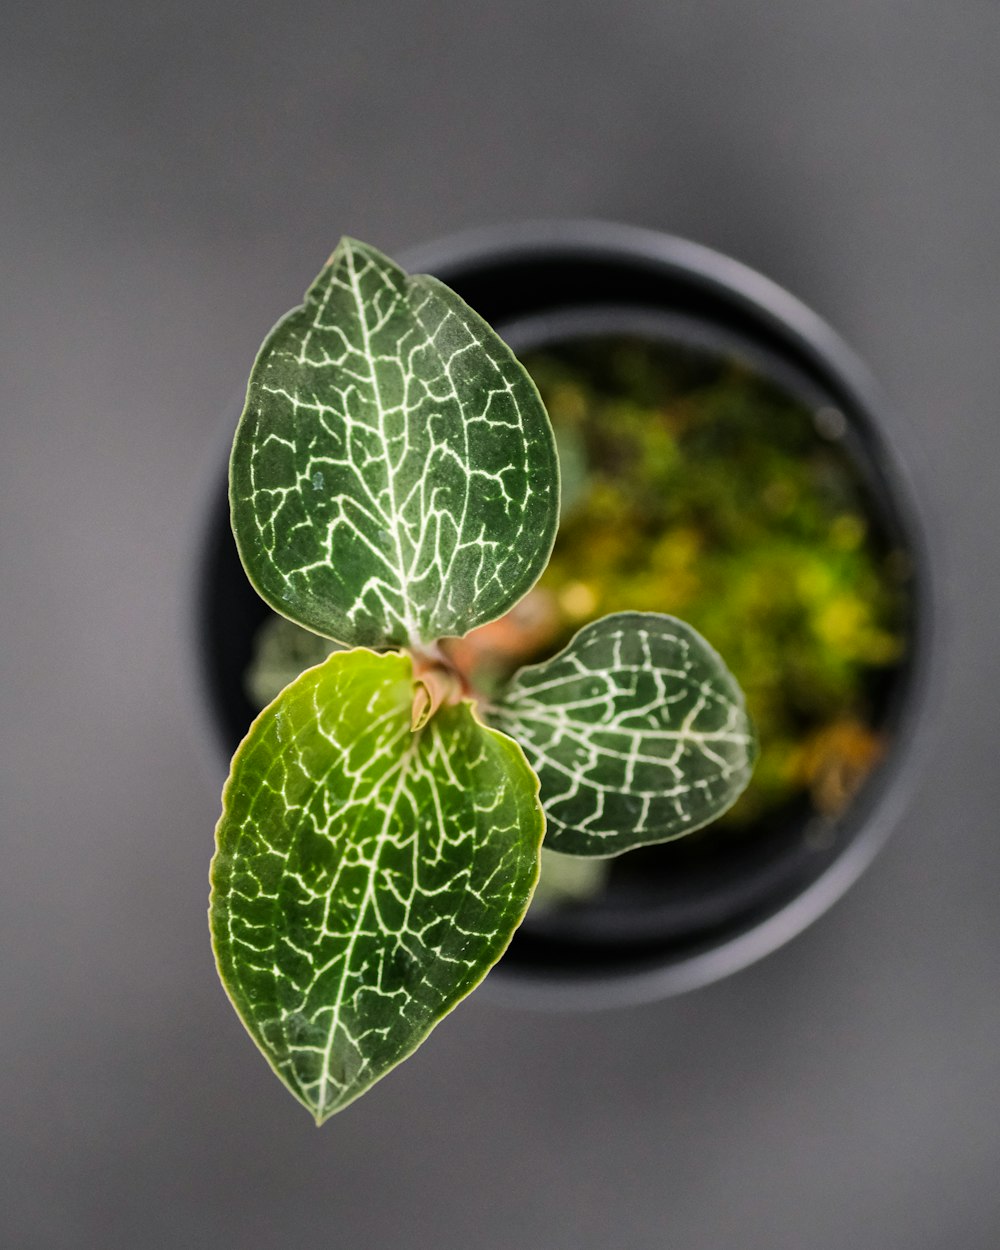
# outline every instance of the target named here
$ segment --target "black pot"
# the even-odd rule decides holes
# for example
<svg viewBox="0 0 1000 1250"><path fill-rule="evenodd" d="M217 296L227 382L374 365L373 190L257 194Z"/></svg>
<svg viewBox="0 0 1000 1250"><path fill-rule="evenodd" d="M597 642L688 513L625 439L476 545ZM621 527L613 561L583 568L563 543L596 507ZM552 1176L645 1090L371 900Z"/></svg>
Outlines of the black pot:
<svg viewBox="0 0 1000 1250"><path fill-rule="evenodd" d="M589 333L634 333L739 353L794 394L832 415L863 477L886 540L907 552L911 569L907 656L884 683L877 724L891 743L885 757L840 818L819 828L810 810L792 807L747 838L674 843L647 851L648 871L611 877L608 890L592 901L527 919L487 984L496 994L549 1005L592 1006L660 997L714 980L774 950L826 910L864 869L890 830L905 799L926 734L935 610L925 532L878 393L858 360L825 323L786 292L740 264L703 247L656 232L595 222L552 222L474 231L401 256L405 269L438 275L496 328L517 352ZM229 526L224 464L220 467L199 581L198 632L202 675L220 744L228 758L255 714L242 687L256 632L269 611L251 588L239 562Z"/></svg>

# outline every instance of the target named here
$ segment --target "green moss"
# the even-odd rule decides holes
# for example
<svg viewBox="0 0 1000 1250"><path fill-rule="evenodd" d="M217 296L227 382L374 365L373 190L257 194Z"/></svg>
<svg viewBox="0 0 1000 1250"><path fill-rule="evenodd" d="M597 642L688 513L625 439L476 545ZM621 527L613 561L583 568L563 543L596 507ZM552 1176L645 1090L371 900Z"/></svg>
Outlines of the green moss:
<svg viewBox="0 0 1000 1250"><path fill-rule="evenodd" d="M906 562L881 535L864 479L842 441L822 433L830 425L796 398L737 359L671 345L604 338L529 355L524 362L540 387L556 428L562 461L573 466L554 556L535 593L550 606L551 635L524 660L557 650L585 622L610 611L651 610L676 614L688 621L719 649L743 687L759 733L762 751L753 783L727 820L738 827L807 791L817 809L835 815L884 749L872 696L876 675L900 661L905 648Z"/></svg>

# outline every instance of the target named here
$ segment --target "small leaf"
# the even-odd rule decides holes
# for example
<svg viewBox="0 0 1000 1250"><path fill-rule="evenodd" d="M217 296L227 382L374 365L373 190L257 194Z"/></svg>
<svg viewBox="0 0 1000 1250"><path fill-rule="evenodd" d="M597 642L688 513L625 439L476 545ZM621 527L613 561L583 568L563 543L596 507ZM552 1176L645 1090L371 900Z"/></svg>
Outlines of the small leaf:
<svg viewBox="0 0 1000 1250"><path fill-rule="evenodd" d="M244 567L262 597L279 612L308 628L346 644L379 647L433 642L500 617L529 590L548 562L558 518L558 468L552 428L534 384L503 342L457 295L432 277L408 275L374 249L345 238L298 307L275 326L256 359L231 457L230 491L233 526Z"/></svg>
<svg viewBox="0 0 1000 1250"><path fill-rule="evenodd" d="M281 1080L320 1122L353 1100L413 1050L448 1011L478 984L502 953L524 913L535 885L543 827L537 780L514 741L477 723L468 704L441 708L421 732L411 733L412 673L409 657L356 651L336 653L301 676L260 714L236 754L224 793L212 871L210 922L220 975L239 1015Z"/></svg>
<svg viewBox="0 0 1000 1250"><path fill-rule="evenodd" d="M557 657L516 673L490 718L519 741L538 776L548 825L545 847L570 854L612 855L640 845L671 839L710 822L731 806L749 781L757 748L740 689L716 652L691 627L671 617L647 612L610 615L583 628Z"/></svg>

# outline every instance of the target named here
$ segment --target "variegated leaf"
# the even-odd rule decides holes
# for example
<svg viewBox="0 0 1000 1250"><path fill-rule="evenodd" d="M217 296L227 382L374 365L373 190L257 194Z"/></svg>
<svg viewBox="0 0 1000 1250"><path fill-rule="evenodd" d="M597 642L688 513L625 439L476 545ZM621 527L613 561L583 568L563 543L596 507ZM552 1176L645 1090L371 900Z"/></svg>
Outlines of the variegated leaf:
<svg viewBox="0 0 1000 1250"><path fill-rule="evenodd" d="M232 453L230 487L233 526L244 567L263 599L288 618L348 645L408 645L464 633L503 614L526 593L547 564L558 519L558 468L551 426L534 384L503 342L454 292L426 275L409 276L375 249L345 238L297 308L272 330L255 363Z"/></svg>
<svg viewBox="0 0 1000 1250"><path fill-rule="evenodd" d="M545 846L563 852L588 855L614 855L636 846L671 839L709 823L733 803L748 783L757 750L741 690L717 653L691 627L671 617L648 613L624 613L606 617L583 628L557 657L517 673L491 715L492 722L518 739L539 777L548 827Z"/></svg>
<svg viewBox="0 0 1000 1250"><path fill-rule="evenodd" d="M281 1080L320 1122L350 1102L415 1049L439 1020L480 981L503 952L525 911L536 883L543 824L536 779L515 742L476 721L468 704L441 708L420 732L411 733L412 669L409 657L358 650L338 653L303 674L260 714L235 756L225 792L212 869L210 924L221 977L241 1018Z"/></svg>

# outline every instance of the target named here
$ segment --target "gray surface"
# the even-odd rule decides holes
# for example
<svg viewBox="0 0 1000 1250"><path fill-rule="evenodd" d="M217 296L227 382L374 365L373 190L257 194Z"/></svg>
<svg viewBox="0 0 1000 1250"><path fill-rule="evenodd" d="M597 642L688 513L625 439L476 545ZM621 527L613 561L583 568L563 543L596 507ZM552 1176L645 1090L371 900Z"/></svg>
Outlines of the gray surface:
<svg viewBox="0 0 1000 1250"><path fill-rule="evenodd" d="M267 1248L308 1243L371 1249L493 1247L808 1250L992 1250L1000 1242L998 1005L997 668L996 462L1000 449L999 10L984 0L749 5L621 0L615 5L249 4L21 6L6 13L2 58L4 301L0 477L2 784L0 1245L15 1247ZM842 904L789 947L731 980L672 1002L599 1016L531 1016L473 999L378 1090L318 1133L265 1070L215 982L205 927L206 872L220 779L200 737L185 634L189 562L222 414L273 317L294 301L342 230L393 250L468 224L550 214L606 216L669 229L718 247L767 272L828 317L868 360L905 415L904 440L922 450L941 537L950 551L950 672L933 764L890 846Z"/></svg>

